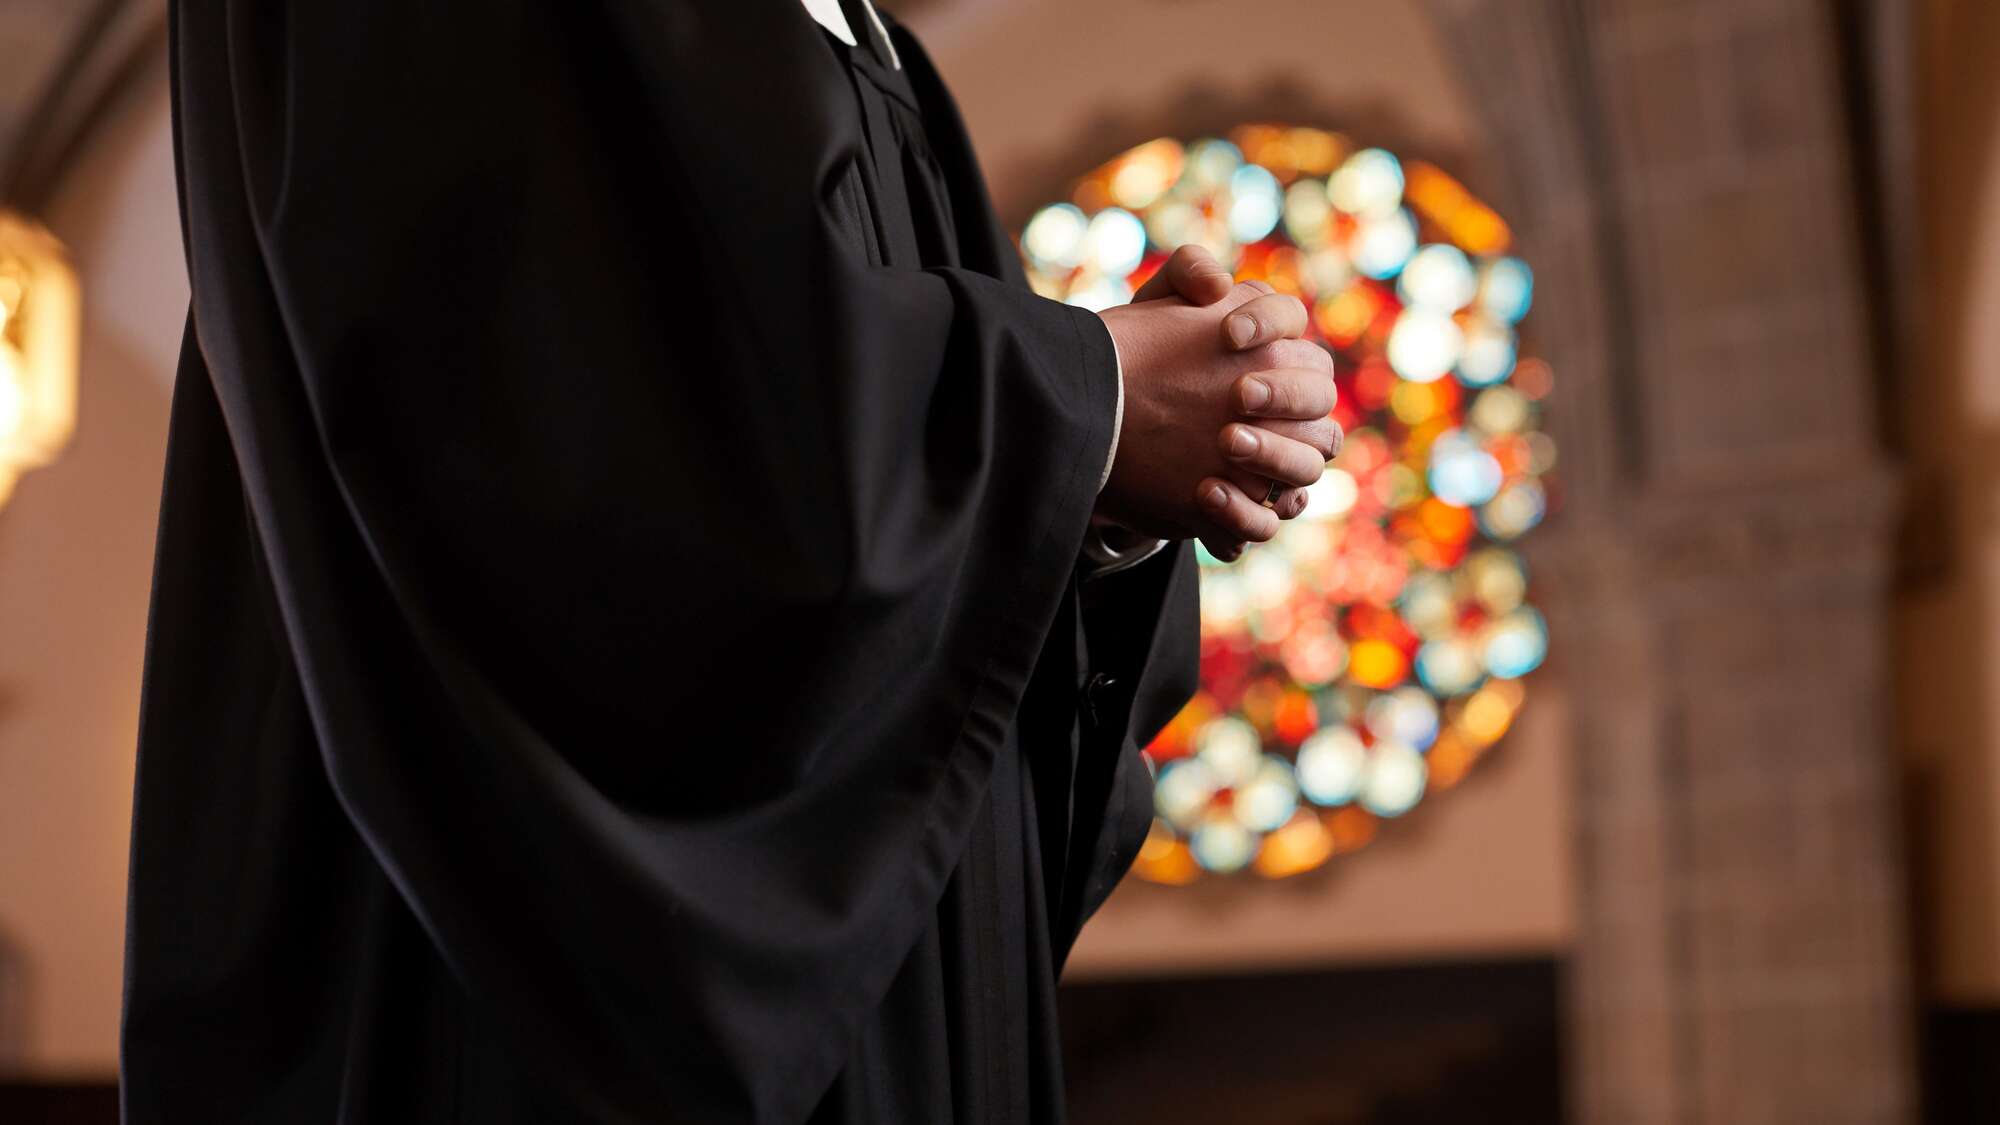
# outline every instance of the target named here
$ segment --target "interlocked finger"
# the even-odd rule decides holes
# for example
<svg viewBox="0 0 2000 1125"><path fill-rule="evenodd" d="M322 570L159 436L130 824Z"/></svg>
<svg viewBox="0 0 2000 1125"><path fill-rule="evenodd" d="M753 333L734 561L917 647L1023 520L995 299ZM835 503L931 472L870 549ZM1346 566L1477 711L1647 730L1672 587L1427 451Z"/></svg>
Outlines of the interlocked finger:
<svg viewBox="0 0 2000 1125"><path fill-rule="evenodd" d="M1231 468L1224 472L1224 477L1239 487L1247 497L1262 504L1268 495L1271 502L1265 506L1276 513L1281 520L1289 520L1302 513L1306 505L1306 489L1280 482L1247 470ZM1277 486L1273 493L1273 484Z"/></svg>
<svg viewBox="0 0 2000 1125"><path fill-rule="evenodd" d="M1233 387L1236 406L1246 416L1309 421L1325 417L1336 406L1337 394L1334 381L1329 373L1306 369L1281 369L1254 373L1240 377Z"/></svg>
<svg viewBox="0 0 2000 1125"><path fill-rule="evenodd" d="M1219 439L1222 452L1234 467L1283 484L1302 487L1316 483L1324 472L1326 460L1317 449L1302 442L1244 423L1226 424Z"/></svg>
<svg viewBox="0 0 2000 1125"><path fill-rule="evenodd" d="M1231 347L1240 351L1284 339L1302 337L1307 327L1308 317L1304 306L1296 297L1268 291L1238 306L1223 321L1224 333ZM1243 285L1254 285L1259 283L1247 282Z"/></svg>
<svg viewBox="0 0 2000 1125"><path fill-rule="evenodd" d="M1215 477L1207 477L1197 486L1196 501L1214 525L1214 533L1230 538L1252 542L1266 542L1275 534L1280 523L1278 515L1258 502L1262 494L1261 488L1258 499L1252 499L1237 484Z"/></svg>
<svg viewBox="0 0 2000 1125"><path fill-rule="evenodd" d="M1187 244L1178 248L1133 297L1134 302L1177 296L1192 303L1205 305L1221 299L1229 294L1232 288L1231 274L1207 250L1197 244Z"/></svg>

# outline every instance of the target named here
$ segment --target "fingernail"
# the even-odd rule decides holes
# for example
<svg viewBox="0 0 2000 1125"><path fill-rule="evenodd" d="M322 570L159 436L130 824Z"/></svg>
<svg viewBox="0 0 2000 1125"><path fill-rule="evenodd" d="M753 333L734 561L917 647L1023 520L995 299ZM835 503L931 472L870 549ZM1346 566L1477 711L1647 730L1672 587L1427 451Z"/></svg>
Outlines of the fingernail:
<svg viewBox="0 0 2000 1125"><path fill-rule="evenodd" d="M1260 410L1268 404L1271 399L1272 393L1270 386L1262 380L1253 377L1245 379L1241 391L1241 395L1246 410L1253 411Z"/></svg>
<svg viewBox="0 0 2000 1125"><path fill-rule="evenodd" d="M1203 490L1201 499L1204 505L1210 508L1220 509L1226 506L1227 500L1227 493L1220 484L1211 484Z"/></svg>
<svg viewBox="0 0 2000 1125"><path fill-rule="evenodd" d="M1259 443L1248 427L1238 426L1232 428L1227 441L1230 454L1237 457L1247 457L1256 451Z"/></svg>
<svg viewBox="0 0 2000 1125"><path fill-rule="evenodd" d="M1231 316L1226 331L1235 347L1242 348L1255 336L1256 328L1254 320L1248 316Z"/></svg>

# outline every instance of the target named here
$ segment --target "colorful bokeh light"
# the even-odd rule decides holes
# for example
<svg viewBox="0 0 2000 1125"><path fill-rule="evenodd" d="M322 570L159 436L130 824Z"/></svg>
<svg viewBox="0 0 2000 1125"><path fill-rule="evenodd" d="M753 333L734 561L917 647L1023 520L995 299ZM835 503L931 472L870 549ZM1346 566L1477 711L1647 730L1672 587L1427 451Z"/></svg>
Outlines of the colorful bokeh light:
<svg viewBox="0 0 2000 1125"><path fill-rule="evenodd" d="M1313 315L1310 336L1334 353L1346 447L1311 491L1307 513L1229 565L1202 552L1203 661L1200 692L1145 750L1157 773L1155 822L1134 870L1149 881L1186 884L1208 873L1284 877L1310 870L1372 841L1383 820L1406 815L1429 795L1454 786L1510 728L1525 698L1521 680L1545 660L1549 637L1514 542L1541 523L1554 504L1555 447L1538 426L1553 380L1546 364L1521 350L1519 328L1533 301L1533 272L1510 254L1506 222L1444 171L1321 129L1259 124L1186 143L1164 138L1133 148L1081 178L1069 199L1036 211L1020 239L1032 282L1041 294L1094 309L1125 302L1179 244L1205 245L1242 279L1260 279L1303 300Z"/></svg>

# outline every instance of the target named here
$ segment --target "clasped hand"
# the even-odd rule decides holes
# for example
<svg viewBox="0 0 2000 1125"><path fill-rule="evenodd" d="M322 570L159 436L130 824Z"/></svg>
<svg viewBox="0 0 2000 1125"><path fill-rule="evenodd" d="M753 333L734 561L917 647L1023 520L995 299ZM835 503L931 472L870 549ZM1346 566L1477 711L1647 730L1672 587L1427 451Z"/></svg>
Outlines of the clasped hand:
<svg viewBox="0 0 2000 1125"><path fill-rule="evenodd" d="M1304 487L1316 482L1341 446L1341 428L1328 416L1336 401L1332 358L1323 347L1301 339L1307 324L1304 305L1260 282L1236 283L1213 257L1196 246L1183 246L1135 296L1133 303L1100 313L1116 345L1123 370L1125 405L1114 463L1095 510L1095 522L1145 538L1199 538L1219 559L1235 559L1247 542L1264 542L1307 507ZM1269 508L1262 503L1273 481L1282 487Z"/></svg>

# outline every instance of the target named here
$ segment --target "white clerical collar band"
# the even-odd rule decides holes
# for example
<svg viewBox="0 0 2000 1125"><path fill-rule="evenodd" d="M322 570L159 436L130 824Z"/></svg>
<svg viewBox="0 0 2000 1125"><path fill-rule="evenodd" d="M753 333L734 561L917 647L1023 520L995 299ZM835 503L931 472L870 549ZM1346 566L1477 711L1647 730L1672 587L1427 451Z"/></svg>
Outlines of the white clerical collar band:
<svg viewBox="0 0 2000 1125"><path fill-rule="evenodd" d="M849 46L858 46L858 39L838 0L801 0L805 9L813 19ZM894 69L901 69L900 58L871 0L856 0L868 17L870 25L871 46L882 60Z"/></svg>

